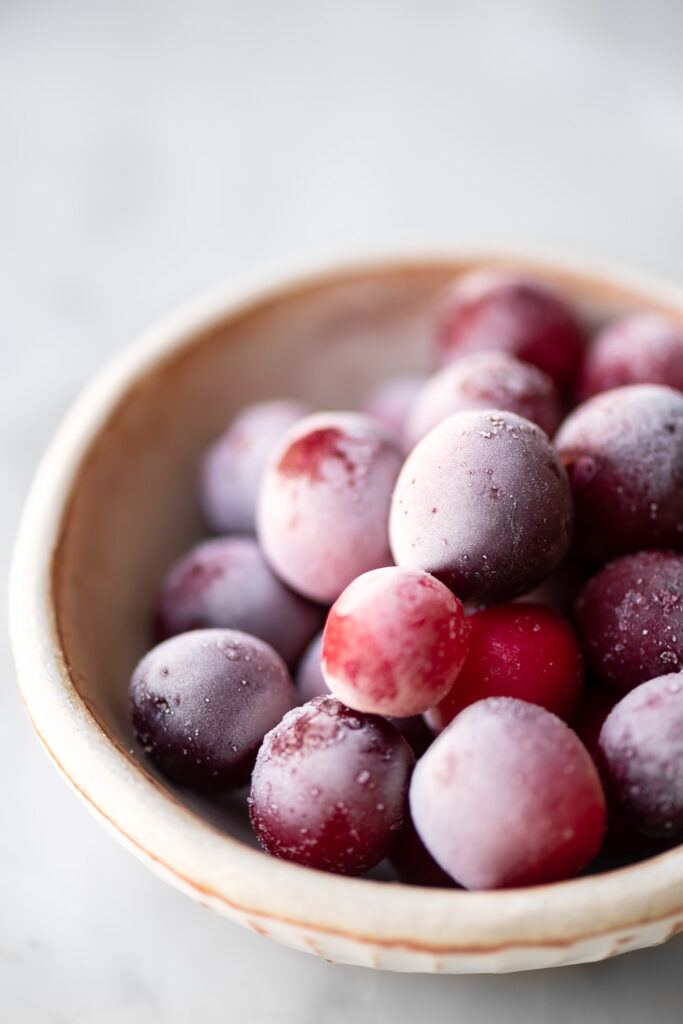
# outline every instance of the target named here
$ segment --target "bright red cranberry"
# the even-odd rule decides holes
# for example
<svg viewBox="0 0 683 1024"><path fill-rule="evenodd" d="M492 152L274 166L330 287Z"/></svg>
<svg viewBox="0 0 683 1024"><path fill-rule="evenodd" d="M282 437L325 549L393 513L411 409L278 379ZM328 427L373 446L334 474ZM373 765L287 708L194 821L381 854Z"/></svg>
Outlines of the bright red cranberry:
<svg viewBox="0 0 683 1024"><path fill-rule="evenodd" d="M258 510L258 534L265 556L279 576L297 591L317 601L333 601L357 575L391 562L387 532L387 518L391 494L403 457L399 447L383 427L369 416L351 413L323 413L305 418L288 432L276 449L263 477Z"/></svg>
<svg viewBox="0 0 683 1024"><path fill-rule="evenodd" d="M406 460L398 478L392 499L389 526L392 550L398 566L428 571L447 584L460 599L487 603L508 600L529 591L551 573L564 556L570 543L572 519L571 495L566 474L547 436L535 425L509 412L468 411L453 414L418 443Z"/></svg>
<svg viewBox="0 0 683 1024"><path fill-rule="evenodd" d="M576 608L576 625L589 670L600 682L618 692L624 693L641 683L662 674L683 669L683 556L670 552L651 551L626 556L613 562L591 579L579 598Z"/></svg>
<svg viewBox="0 0 683 1024"><path fill-rule="evenodd" d="M436 733L442 731L464 707L488 697L515 697L541 706L564 719L570 719L578 707L583 685L583 661L577 642L569 625L561 616L549 608L523 604L506 604L481 610L468 617L470 632L469 650L463 666L452 687L440 703L426 713L426 720Z"/></svg>
<svg viewBox="0 0 683 1024"><path fill-rule="evenodd" d="M469 629L461 602L439 581L425 572L389 567L364 574L349 585L331 608L324 630L322 661L323 674L331 691L349 707L372 713L406 717L425 711L444 696L453 685L467 653Z"/></svg>
<svg viewBox="0 0 683 1024"><path fill-rule="evenodd" d="M407 789L414 758L408 745L386 718L351 711L333 697L320 697L291 712L265 737L254 768L250 801L251 820L260 844L270 854L314 868L346 874L359 874L375 865L385 856L404 821Z"/></svg>
<svg viewBox="0 0 683 1024"><path fill-rule="evenodd" d="M599 394L581 405L565 420L554 441L569 475L575 504L575 546L581 556L598 565L618 555L646 549L667 548L683 549L683 393L655 385L634 385Z"/></svg>
<svg viewBox="0 0 683 1024"><path fill-rule="evenodd" d="M441 364L465 354L477 351L498 349L536 366L550 376L564 396L572 394L585 343L583 328L565 300L545 284L517 272L497 269L483 269L466 274L457 281L444 304L437 335L438 358Z"/></svg>
<svg viewBox="0 0 683 1024"><path fill-rule="evenodd" d="M490 698L466 708L436 740L415 767L410 788L410 809L416 828L432 857L459 883L469 889L489 889L545 883L574 876L591 861L600 848L605 828L605 798L596 768L577 736L564 722L541 707L511 698Z"/></svg>

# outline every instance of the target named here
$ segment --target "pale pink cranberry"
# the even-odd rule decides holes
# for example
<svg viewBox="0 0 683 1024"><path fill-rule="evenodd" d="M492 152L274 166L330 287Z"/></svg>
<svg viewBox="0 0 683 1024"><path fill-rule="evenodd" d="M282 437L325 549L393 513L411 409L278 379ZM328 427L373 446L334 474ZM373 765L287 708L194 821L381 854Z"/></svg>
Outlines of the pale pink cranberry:
<svg viewBox="0 0 683 1024"><path fill-rule="evenodd" d="M578 737L563 721L541 707L511 698L489 698L467 707L435 741L416 766L410 786L410 808L415 827L432 857L459 883L469 889L489 889L545 883L574 876L592 860L600 848L605 828L606 803L596 767Z"/></svg>
<svg viewBox="0 0 683 1024"><path fill-rule="evenodd" d="M288 432L276 448L263 477L258 506L258 535L265 555L275 572L289 585L307 597L323 602L333 601L354 578L364 572L391 563L387 525L391 493L404 456L395 441L381 425L367 415L356 413L321 413L303 419Z"/></svg>

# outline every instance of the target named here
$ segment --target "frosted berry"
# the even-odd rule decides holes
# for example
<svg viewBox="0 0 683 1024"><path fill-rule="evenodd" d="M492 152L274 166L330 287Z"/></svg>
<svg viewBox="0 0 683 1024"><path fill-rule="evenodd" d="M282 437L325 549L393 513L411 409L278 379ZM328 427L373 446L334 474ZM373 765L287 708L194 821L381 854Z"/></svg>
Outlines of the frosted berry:
<svg viewBox="0 0 683 1024"><path fill-rule="evenodd" d="M406 435L410 448L450 414L468 409L501 410L513 412L537 424L550 436L554 434L562 418L560 397L551 378L536 367L523 362L504 352L490 351L464 356L444 368L425 383L414 399L407 422Z"/></svg>
<svg viewBox="0 0 683 1024"><path fill-rule="evenodd" d="M200 543L174 565L164 580L156 606L156 626L158 635L163 638L194 629L212 627L237 629L255 636L271 644L288 663L294 663L315 632L321 628L325 614L323 609L292 591L274 574L265 561L256 541L250 537L223 537Z"/></svg>
<svg viewBox="0 0 683 1024"><path fill-rule="evenodd" d="M407 743L386 719L349 710L333 697L319 697L289 713L265 738L253 771L250 804L251 820L260 844L270 854L311 867L346 874L359 874L377 864L387 853L404 820L407 789L414 758Z"/></svg>
<svg viewBox="0 0 683 1024"><path fill-rule="evenodd" d="M395 441L379 423L362 413L322 413L301 419L285 436L275 450L263 478L258 507L258 534L265 556L278 575L295 590L314 600L331 603L358 574L391 563L387 531L387 519L391 493L404 456Z"/></svg>
<svg viewBox="0 0 683 1024"><path fill-rule="evenodd" d="M526 275L509 270L485 269L473 271L459 278L444 303L437 333L437 354L441 364L470 352L498 349L536 366L551 377L564 395L572 394L585 343L583 328L565 300L548 286Z"/></svg>
<svg viewBox="0 0 683 1024"><path fill-rule="evenodd" d="M459 883L469 889L487 889L537 884L572 877L588 864L600 849L605 827L605 801L596 766L576 735L564 722L541 707L511 698L490 698L467 707L435 741L416 766L410 786L410 808L415 827L432 857Z"/></svg>
<svg viewBox="0 0 683 1024"><path fill-rule="evenodd" d="M603 724L599 740L599 757L609 796L613 798L627 821L645 835L671 839L683 839L683 673L672 673L648 681L638 686L615 705Z"/></svg>
<svg viewBox="0 0 683 1024"><path fill-rule="evenodd" d="M589 669L600 682L618 692L624 693L647 680L663 674L683 669L683 556L670 552L650 551L627 556L613 562L592 578L580 595L576 607L576 626Z"/></svg>
<svg viewBox="0 0 683 1024"><path fill-rule="evenodd" d="M181 785L203 790L229 788L246 782L262 738L296 702L296 694L284 662L268 644L238 631L211 629L181 634L163 642L149 652L134 670L130 685L130 709L135 732L146 752L168 778Z"/></svg>
<svg viewBox="0 0 683 1024"><path fill-rule="evenodd" d="M200 473L200 498L205 518L212 531L219 533L253 533L255 529L256 502L262 473L274 445L289 428L311 410L304 404L288 400L276 400L255 403L242 410L225 431L208 449L202 461Z"/></svg>
<svg viewBox="0 0 683 1024"><path fill-rule="evenodd" d="M597 564L622 554L653 548L683 549L683 394L670 388L654 385L632 385L600 394L581 405L565 420L554 441L569 475L575 506L575 547L581 556Z"/></svg>
<svg viewBox="0 0 683 1024"><path fill-rule="evenodd" d="M360 576L347 587L330 610L324 630L322 658L323 675L331 691L348 706L367 712L407 717L424 711L444 697L456 679L467 653L469 630L461 602L438 580L424 572L388 566Z"/></svg>
<svg viewBox="0 0 683 1024"><path fill-rule="evenodd" d="M398 478L392 499L389 526L393 557L399 566L428 571L444 582L460 599L486 603L504 601L519 596L540 583L559 564L569 547L572 523L571 494L566 474L547 436L535 425L513 413L468 411L453 414L423 438L408 456Z"/></svg>

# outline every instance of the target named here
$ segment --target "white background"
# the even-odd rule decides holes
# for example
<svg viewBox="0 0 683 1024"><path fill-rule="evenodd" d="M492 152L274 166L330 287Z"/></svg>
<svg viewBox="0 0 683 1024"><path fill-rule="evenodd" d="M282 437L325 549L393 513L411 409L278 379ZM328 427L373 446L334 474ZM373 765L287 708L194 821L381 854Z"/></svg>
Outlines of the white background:
<svg viewBox="0 0 683 1024"><path fill-rule="evenodd" d="M70 400L99 364L155 317L209 284L272 264L354 251L502 240L606 257L683 280L683 5L677 0L584 0L507 2L260 0L164 0L0 0L0 350L2 354L0 556L5 569L24 494L34 465ZM7 644L3 640L0 721L0 1019L4 1022L302 1022L452 1022L673 1024L683 1016L682 941L598 965L507 977L396 976L334 966L276 946L218 918L156 880L92 821L43 755L20 707Z"/></svg>

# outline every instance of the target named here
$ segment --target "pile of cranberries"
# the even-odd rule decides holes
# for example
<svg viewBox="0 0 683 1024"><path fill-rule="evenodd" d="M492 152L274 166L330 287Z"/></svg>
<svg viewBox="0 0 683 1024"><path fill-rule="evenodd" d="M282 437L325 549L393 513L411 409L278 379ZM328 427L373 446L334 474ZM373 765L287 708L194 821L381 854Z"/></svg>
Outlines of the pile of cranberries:
<svg viewBox="0 0 683 1024"><path fill-rule="evenodd" d="M593 337L567 302L546 284L511 271L481 270L461 276L434 310L434 377L390 379L365 400L363 411L319 412L288 400L248 406L206 452L198 476L206 523L215 533L170 567L153 610L157 644L136 667L129 687L135 735L160 770L179 785L208 792L250 784L249 809L257 839L268 853L314 868L348 874L365 872L387 856L406 882L485 889L550 882L582 872L603 848L648 853L683 840L683 327L656 314L632 314L608 323Z"/></svg>

